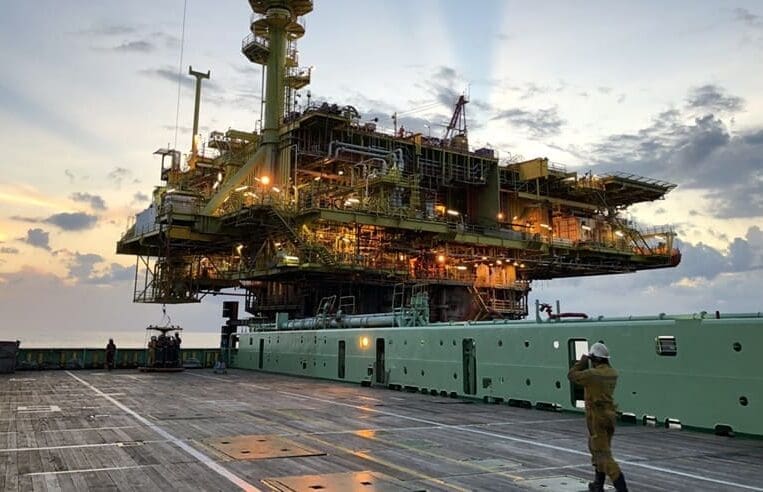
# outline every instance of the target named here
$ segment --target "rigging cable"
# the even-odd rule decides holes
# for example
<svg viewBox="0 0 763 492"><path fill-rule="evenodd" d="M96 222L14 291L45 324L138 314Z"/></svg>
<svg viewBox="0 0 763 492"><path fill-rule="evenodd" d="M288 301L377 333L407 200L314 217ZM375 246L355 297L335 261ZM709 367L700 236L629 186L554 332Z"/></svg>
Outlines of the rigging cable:
<svg viewBox="0 0 763 492"><path fill-rule="evenodd" d="M173 150L177 148L177 142L179 122L179 115L181 91L182 79L183 54L184 50L184 39L186 20L187 4L187 0L184 0L183 18L181 32L180 49L180 53L178 71L177 104L176 102L176 115Z"/></svg>

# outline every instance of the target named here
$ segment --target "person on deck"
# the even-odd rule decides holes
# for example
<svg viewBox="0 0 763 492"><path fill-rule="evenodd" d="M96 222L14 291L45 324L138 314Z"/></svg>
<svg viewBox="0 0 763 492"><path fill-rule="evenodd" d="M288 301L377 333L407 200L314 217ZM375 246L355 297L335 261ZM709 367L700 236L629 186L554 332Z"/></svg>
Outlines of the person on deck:
<svg viewBox="0 0 763 492"><path fill-rule="evenodd" d="M568 373L568 380L584 387L584 392L586 421L589 433L588 446L592 456L592 461L595 471L595 479L588 486L590 492L603 492L605 480L607 476L611 479L617 492L628 492L625 479L617 463L612 456L611 449L611 443L615 428L616 414L616 405L613 398L613 394L617 383L618 373L609 363L610 355L606 346L602 343L595 343L588 354L584 355L571 368ZM589 369L589 360L592 365Z"/></svg>
<svg viewBox="0 0 763 492"><path fill-rule="evenodd" d="M106 352L106 364L108 371L112 370L115 366L115 357L117 349L113 339L109 339L105 352Z"/></svg>

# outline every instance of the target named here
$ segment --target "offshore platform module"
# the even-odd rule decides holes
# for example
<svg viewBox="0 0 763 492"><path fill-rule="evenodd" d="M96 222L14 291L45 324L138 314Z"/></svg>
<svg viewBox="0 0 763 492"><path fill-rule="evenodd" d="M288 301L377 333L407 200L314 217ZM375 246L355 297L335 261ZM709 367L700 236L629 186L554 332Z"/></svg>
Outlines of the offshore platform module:
<svg viewBox="0 0 763 492"><path fill-rule="evenodd" d="M579 175L540 158L519 162L502 162L491 148L470 148L464 110L467 100L460 97L446 133L439 139L401 129L385 134L351 106L323 103L298 106L299 92L311 82L311 69L300 67L295 43L306 33L299 19L314 8L311 0L251 0L251 33L243 39L242 52L250 62L262 65L266 73L262 131L232 130L211 133L205 142L198 133L199 87L206 74L191 71L198 81L191 152L185 159L177 149L160 148L162 185L154 190L152 204L140 214L118 243L117 253L137 256L134 302L168 304L198 302L207 294L235 287L245 291L245 309L261 322L308 317L342 310L345 315L390 312L411 304L411 291L428 306L423 322L526 318L528 293L534 279L610 274L676 266L680 260L671 227L641 228L623 218L622 213L631 204L662 199L675 185L629 174Z"/></svg>

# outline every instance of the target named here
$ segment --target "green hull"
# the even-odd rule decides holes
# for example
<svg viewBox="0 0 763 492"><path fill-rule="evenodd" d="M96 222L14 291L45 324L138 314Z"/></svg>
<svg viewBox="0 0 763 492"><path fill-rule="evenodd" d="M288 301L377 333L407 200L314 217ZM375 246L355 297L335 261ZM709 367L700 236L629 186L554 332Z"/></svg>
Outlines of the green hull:
<svg viewBox="0 0 763 492"><path fill-rule="evenodd" d="M582 397L567 380L566 374L575 353L575 341L604 341L613 355L612 362L620 374L616 397L621 412L636 419L667 425L674 422L687 426L763 436L763 422L760 418L763 399L763 359L759 356L763 342L763 317L759 315L734 315L717 320L687 316L537 323L533 322L491 322L436 324L414 328L363 328L292 331L257 331L239 334L239 346L232 356L234 367L366 384L379 384L396 388L506 402L524 406L579 410L575 401Z"/></svg>

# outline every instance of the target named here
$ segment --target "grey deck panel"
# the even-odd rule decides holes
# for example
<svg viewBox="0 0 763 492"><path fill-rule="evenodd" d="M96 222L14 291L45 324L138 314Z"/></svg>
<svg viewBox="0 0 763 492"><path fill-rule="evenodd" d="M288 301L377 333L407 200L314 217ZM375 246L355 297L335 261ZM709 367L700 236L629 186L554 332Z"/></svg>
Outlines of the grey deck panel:
<svg viewBox="0 0 763 492"><path fill-rule="evenodd" d="M200 455L261 490L270 490L263 479L367 471L401 480L405 490L457 491L470 490L546 490L549 486L577 491L592 474L585 442L585 424L581 415L514 408L509 406L253 372L233 371L227 375L215 375L207 371L190 371L178 374L139 374L126 371L104 372L80 371L72 373L151 423L151 427L65 372L53 371L0 376L0 490L127 490L241 490L199 460ZM763 490L763 440L727 438L696 432L622 424L617 430L613 449L634 491ZM236 460L209 446L209 439L241 435L274 435L323 454L315 456ZM194 457L152 426L202 453ZM301 482L283 479L284 484Z"/></svg>

